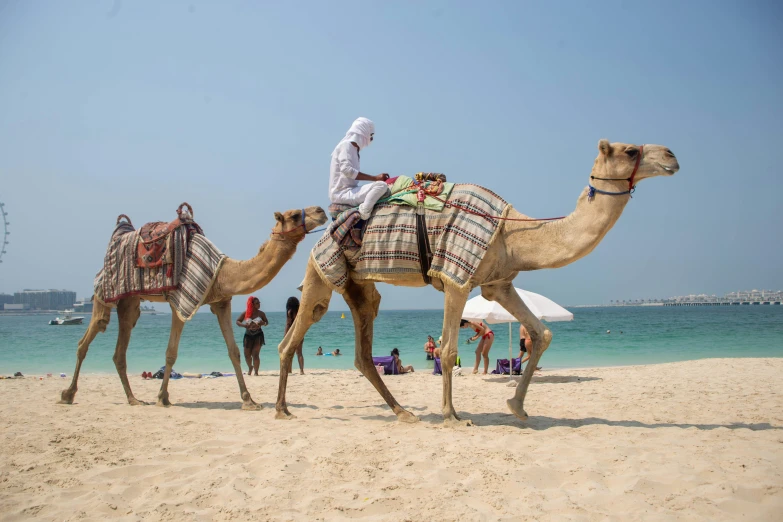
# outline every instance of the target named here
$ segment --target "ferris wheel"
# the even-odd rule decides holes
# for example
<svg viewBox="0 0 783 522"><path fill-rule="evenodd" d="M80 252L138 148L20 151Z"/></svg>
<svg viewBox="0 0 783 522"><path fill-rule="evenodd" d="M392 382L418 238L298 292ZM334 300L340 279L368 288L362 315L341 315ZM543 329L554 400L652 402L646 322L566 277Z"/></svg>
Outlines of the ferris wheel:
<svg viewBox="0 0 783 522"><path fill-rule="evenodd" d="M2 258L5 253L6 255L6 247L9 243L7 239L10 233L9 230L8 214L5 210L3 202L0 202L0 214L2 214L3 230L3 235L0 239L0 263L2 263Z"/></svg>

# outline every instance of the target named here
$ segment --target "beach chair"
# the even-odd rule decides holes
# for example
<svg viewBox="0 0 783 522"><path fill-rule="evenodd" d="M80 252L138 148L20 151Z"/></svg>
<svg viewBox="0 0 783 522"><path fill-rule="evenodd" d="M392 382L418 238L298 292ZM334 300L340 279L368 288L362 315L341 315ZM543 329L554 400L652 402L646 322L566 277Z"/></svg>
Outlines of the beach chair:
<svg viewBox="0 0 783 522"><path fill-rule="evenodd" d="M378 357L373 357L373 365L377 367L377 366L381 365L384 369L385 375L399 375L398 369L393 356L380 356Z"/></svg>
<svg viewBox="0 0 783 522"><path fill-rule="evenodd" d="M509 374L509 359L496 359L496 369L491 374ZM521 374L521 359L519 358L512 359L513 363L513 374L517 375Z"/></svg>

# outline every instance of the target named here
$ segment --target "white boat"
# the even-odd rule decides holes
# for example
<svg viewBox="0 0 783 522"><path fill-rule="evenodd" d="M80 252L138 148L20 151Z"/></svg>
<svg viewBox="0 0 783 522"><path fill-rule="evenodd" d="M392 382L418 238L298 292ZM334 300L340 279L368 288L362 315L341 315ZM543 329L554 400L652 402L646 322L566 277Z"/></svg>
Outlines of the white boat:
<svg viewBox="0 0 783 522"><path fill-rule="evenodd" d="M48 325L75 325L82 324L84 317L73 317L74 309L67 309L62 313L64 313L63 318L58 317L55 319L50 321Z"/></svg>
<svg viewBox="0 0 783 522"><path fill-rule="evenodd" d="M140 310L141 314L146 315L157 315L157 312L155 308L149 305L141 305Z"/></svg>

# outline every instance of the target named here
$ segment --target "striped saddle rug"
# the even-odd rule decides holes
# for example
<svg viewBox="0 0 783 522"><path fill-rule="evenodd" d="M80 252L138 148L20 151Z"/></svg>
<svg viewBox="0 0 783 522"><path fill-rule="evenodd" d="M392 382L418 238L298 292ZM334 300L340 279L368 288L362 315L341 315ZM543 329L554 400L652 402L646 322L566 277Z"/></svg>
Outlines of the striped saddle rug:
<svg viewBox="0 0 783 522"><path fill-rule="evenodd" d="M162 295L172 304L178 316L184 321L190 320L206 297L226 256L205 237L197 223L183 225L172 231L168 254L173 262L159 267L143 268L137 265L137 246L141 238L140 233L128 222L119 222L108 245L103 267L96 275L94 282L94 295L102 302L111 304L125 297L135 295Z"/></svg>
<svg viewBox="0 0 783 522"><path fill-rule="evenodd" d="M340 228L343 223L338 216L312 250L311 255L323 280L336 292L343 293L349 278L356 280L367 280L388 282L422 280L416 232L416 208L387 203L377 204L372 215L365 225L360 247L352 248L342 243L345 231ZM426 210L426 229L433 257L428 275L461 288L466 288L503 222L496 217L504 217L510 207L507 202L486 188L470 184L455 184L442 211Z"/></svg>

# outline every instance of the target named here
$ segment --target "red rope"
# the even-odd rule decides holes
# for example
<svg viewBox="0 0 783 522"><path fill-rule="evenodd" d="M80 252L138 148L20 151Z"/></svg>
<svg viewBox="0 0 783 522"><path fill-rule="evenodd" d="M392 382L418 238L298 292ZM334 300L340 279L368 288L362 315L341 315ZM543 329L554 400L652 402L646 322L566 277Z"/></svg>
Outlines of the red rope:
<svg viewBox="0 0 783 522"><path fill-rule="evenodd" d="M443 203L447 207L455 207L468 213L471 214L487 218L500 220L525 222L546 221L550 221L564 219L566 216L547 218L510 218L498 216L495 216L481 212L474 211L460 205L457 205L453 202L448 202L432 194L427 195Z"/></svg>

